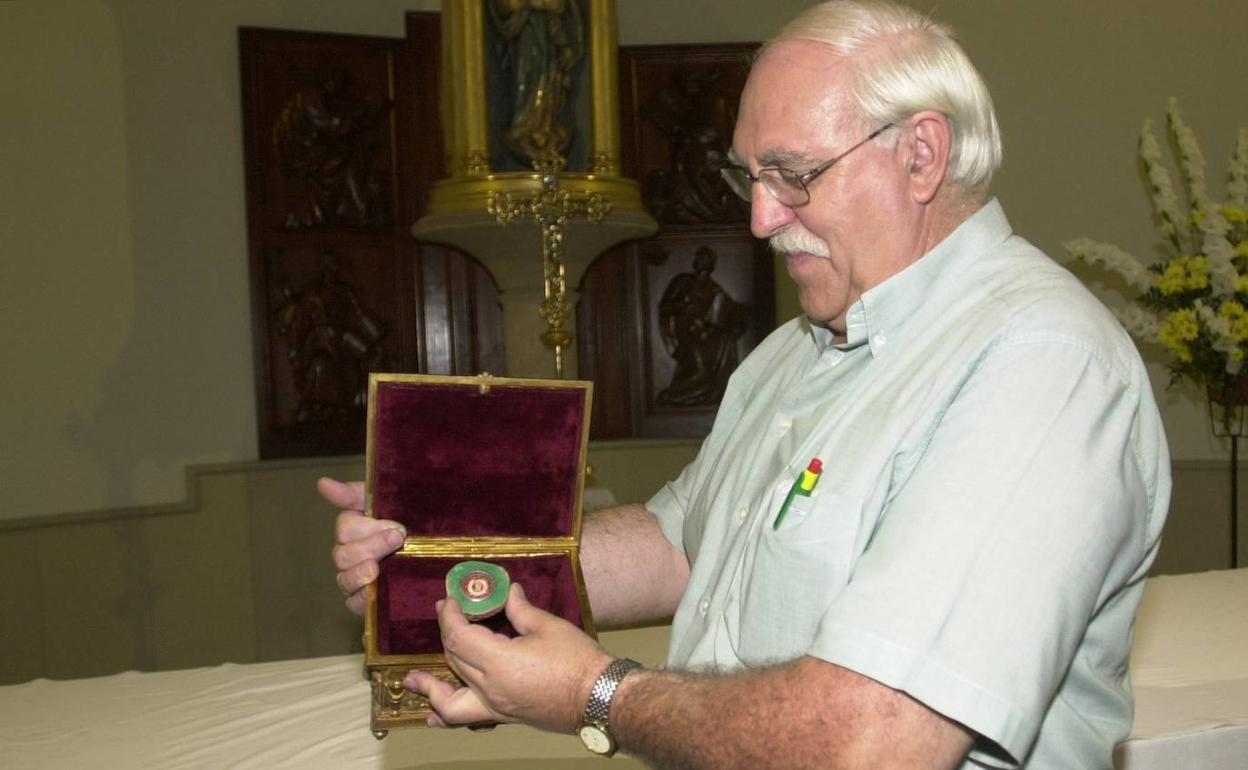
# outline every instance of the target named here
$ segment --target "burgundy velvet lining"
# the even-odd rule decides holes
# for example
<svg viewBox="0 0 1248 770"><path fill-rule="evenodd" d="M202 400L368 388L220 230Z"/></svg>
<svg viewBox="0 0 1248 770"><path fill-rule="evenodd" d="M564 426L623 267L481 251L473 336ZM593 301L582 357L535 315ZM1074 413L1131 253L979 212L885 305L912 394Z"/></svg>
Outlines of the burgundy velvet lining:
<svg viewBox="0 0 1248 770"><path fill-rule="evenodd" d="M485 395L472 385L384 382L377 386L374 437L372 501L374 516L400 521L416 537L488 536L495 537L557 537L571 535L584 411L584 391L574 388L547 388L495 386Z"/></svg>
<svg viewBox="0 0 1248 770"><path fill-rule="evenodd" d="M382 655L397 655L442 653L442 648L434 603L445 596L445 575L462 558L456 557L414 557L396 556L383 560L378 584L378 646ZM506 568L512 580L522 586L530 602L583 628L583 621L572 562L569 555L543 556L487 559ZM512 636L517 635L503 613L480 622L496 632Z"/></svg>

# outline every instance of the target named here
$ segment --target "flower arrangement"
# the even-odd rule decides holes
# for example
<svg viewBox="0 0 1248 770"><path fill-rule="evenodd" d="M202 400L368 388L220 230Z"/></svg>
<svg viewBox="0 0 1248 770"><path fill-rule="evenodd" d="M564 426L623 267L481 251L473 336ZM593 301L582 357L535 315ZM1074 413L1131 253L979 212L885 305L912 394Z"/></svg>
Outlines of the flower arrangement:
<svg viewBox="0 0 1248 770"><path fill-rule="evenodd" d="M1243 368L1248 351L1248 129L1240 129L1228 171L1225 203L1218 203L1210 198L1205 175L1205 160L1193 131L1183 122L1176 100L1171 98L1167 115L1168 133L1173 142L1187 202L1180 202L1150 119L1144 122L1139 143L1139 156L1148 180L1156 223L1162 241L1161 260L1148 265L1114 245L1083 238L1062 244L1071 256L1121 276L1129 286L1139 292L1138 302L1114 311L1126 329L1139 340L1160 343L1174 356L1170 366L1174 380L1187 378L1206 388L1212 400L1226 404L1248 401L1248 369Z"/></svg>

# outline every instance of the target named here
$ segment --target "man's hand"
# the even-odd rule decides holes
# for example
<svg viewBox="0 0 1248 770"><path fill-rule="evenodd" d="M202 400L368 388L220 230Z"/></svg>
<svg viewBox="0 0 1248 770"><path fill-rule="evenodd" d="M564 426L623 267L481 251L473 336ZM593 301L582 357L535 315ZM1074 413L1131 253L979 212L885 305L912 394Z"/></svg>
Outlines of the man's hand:
<svg viewBox="0 0 1248 770"><path fill-rule="evenodd" d="M357 615L363 615L366 604L363 588L378 577L380 560L401 547L406 534L402 526L396 522L382 519L375 519L363 515L364 491L362 482L345 483L329 478L320 478L317 483L317 489L324 499L342 509L336 523L336 544L332 551L332 559L338 571L337 584L346 596L346 606Z"/></svg>
<svg viewBox="0 0 1248 770"><path fill-rule="evenodd" d="M404 685L428 697L435 712L429 719L430 726L441 727L487 722L520 722L549 731L572 733L577 729L593 683L613 658L577 627L529 603L520 585L512 584L505 613L520 636L510 638L468 621L456 602L444 600L437 604L446 660L452 669L468 686L459 689L426 672L409 672Z"/></svg>

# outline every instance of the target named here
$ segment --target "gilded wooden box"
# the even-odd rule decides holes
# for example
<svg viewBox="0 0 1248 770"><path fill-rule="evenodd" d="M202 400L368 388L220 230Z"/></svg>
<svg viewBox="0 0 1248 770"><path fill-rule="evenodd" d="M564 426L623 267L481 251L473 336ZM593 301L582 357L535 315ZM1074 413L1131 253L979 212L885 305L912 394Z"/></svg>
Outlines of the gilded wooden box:
<svg viewBox="0 0 1248 770"><path fill-rule="evenodd" d="M455 682L444 660L434 602L446 596L445 577L460 560L480 560L502 565L523 588L531 602L595 634L578 557L582 498L592 391L590 382L419 375L375 374L370 377L367 437L366 514L402 522L408 533L401 551L382 561L379 577L368 589L364 660L372 687L372 730L380 738L392 727L422 725L430 710L426 699L403 688L402 681L408 670L423 669ZM481 622L499 633L515 634L503 613Z"/></svg>

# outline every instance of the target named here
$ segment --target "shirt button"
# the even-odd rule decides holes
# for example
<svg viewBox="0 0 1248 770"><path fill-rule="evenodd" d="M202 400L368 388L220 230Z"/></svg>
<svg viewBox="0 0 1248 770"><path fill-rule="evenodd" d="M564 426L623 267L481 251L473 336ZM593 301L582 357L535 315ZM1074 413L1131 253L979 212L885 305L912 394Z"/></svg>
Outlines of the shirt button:
<svg viewBox="0 0 1248 770"><path fill-rule="evenodd" d="M874 344L878 347L883 347L886 343L886 336L881 333L874 336Z"/></svg>
<svg viewBox="0 0 1248 770"><path fill-rule="evenodd" d="M699 607L700 613L704 615L708 613L711 603L709 599L704 599L700 602Z"/></svg>
<svg viewBox="0 0 1248 770"><path fill-rule="evenodd" d="M786 432L790 430L792 426L792 421L786 418L778 421L777 427L780 432Z"/></svg>
<svg viewBox="0 0 1248 770"><path fill-rule="evenodd" d="M749 509L743 506L739 511L739 522L744 523L749 515Z"/></svg>

